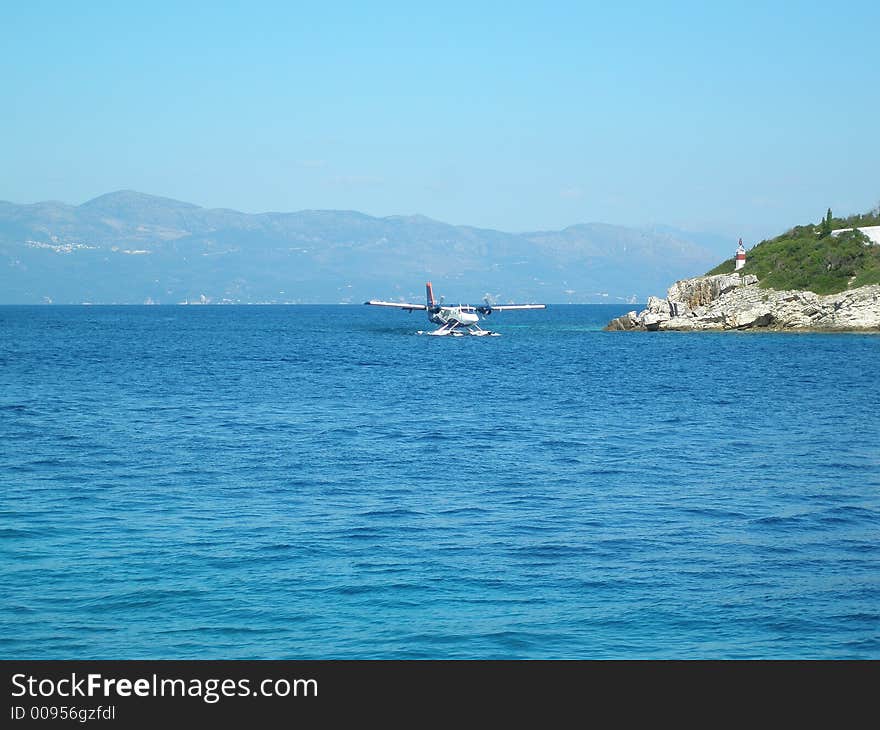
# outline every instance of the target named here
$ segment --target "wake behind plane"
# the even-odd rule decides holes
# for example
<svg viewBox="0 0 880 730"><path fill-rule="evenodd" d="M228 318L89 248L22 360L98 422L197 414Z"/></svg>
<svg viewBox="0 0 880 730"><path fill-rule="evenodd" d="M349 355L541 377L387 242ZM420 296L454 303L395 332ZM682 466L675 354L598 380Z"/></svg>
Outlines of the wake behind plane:
<svg viewBox="0 0 880 730"><path fill-rule="evenodd" d="M425 310L430 321L440 326L433 331L418 331L418 334L425 334L435 336L499 336L498 332L482 329L479 325L480 319L488 316L497 311L542 309L546 308L546 304L522 304L492 305L487 300L481 305L462 305L452 306L443 304L442 296L439 302L435 300L431 282L426 282L426 304L419 304L373 300L365 302L366 305L382 306L401 309L411 312L415 310Z"/></svg>

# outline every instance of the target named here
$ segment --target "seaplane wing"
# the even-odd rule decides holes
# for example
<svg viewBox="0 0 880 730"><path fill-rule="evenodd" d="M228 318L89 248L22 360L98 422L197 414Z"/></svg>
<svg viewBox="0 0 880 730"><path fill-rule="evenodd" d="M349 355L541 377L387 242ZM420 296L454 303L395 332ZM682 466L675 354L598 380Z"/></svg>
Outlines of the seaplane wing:
<svg viewBox="0 0 880 730"><path fill-rule="evenodd" d="M495 311L518 310L525 310L546 309L546 304L522 304L500 305L490 305L486 304L473 307L474 310L484 314L488 314Z"/></svg>
<svg viewBox="0 0 880 730"><path fill-rule="evenodd" d="M419 310L426 310L427 306L424 304L417 304L397 302L390 302L378 300L371 300L364 303L368 305L391 307L401 309L408 311Z"/></svg>

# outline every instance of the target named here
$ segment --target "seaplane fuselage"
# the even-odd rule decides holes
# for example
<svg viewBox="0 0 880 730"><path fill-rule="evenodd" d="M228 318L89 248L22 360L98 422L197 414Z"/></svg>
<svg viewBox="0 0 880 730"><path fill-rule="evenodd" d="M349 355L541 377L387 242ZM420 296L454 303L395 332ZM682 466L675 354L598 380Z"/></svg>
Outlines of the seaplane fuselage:
<svg viewBox="0 0 880 730"><path fill-rule="evenodd" d="M450 307L440 306L435 313L429 313L429 320L436 324L444 325L456 322L460 325L465 327L475 325L479 322L479 317L476 313L464 311L462 307Z"/></svg>

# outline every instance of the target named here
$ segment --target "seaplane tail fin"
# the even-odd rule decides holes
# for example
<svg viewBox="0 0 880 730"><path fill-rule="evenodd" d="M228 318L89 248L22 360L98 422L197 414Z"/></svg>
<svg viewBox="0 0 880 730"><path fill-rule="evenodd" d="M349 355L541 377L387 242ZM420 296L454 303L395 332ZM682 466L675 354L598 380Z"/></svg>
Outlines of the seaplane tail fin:
<svg viewBox="0 0 880 730"><path fill-rule="evenodd" d="M433 290L431 282L426 282L426 305L428 308L432 308L436 306L436 303L434 297Z"/></svg>

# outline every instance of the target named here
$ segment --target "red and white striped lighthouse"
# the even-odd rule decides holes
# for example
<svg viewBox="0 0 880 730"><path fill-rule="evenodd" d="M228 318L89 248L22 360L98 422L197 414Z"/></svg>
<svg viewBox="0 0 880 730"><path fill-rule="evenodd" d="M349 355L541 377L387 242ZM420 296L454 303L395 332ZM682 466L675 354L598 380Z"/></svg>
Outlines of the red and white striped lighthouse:
<svg viewBox="0 0 880 730"><path fill-rule="evenodd" d="M746 262L746 254L744 246L741 238L740 237L735 259L735 271L743 268Z"/></svg>

